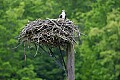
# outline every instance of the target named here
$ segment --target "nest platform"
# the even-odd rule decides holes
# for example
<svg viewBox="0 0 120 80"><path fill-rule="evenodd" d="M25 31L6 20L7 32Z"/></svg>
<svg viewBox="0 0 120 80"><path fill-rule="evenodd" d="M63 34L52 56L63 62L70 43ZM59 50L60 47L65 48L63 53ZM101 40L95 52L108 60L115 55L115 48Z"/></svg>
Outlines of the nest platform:
<svg viewBox="0 0 120 80"><path fill-rule="evenodd" d="M60 46L58 45L65 47L66 47L66 45L70 43L74 43L75 41L75 34L78 34L79 32L79 31L76 27L73 22L68 19L67 20L61 19L48 19L44 20L38 19L37 20L28 22L28 24L24 27L20 33L19 37L19 41L22 42L28 42L38 44L49 45L55 47Z"/></svg>

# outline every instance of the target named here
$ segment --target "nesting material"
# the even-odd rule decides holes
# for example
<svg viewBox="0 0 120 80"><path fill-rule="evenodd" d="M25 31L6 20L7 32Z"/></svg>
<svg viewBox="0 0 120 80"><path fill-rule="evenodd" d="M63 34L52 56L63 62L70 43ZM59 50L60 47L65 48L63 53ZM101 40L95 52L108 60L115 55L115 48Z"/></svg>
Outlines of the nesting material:
<svg viewBox="0 0 120 80"><path fill-rule="evenodd" d="M60 19L48 19L44 20L38 19L39 20L31 21L22 29L22 30L19 36L19 41L22 42L28 42L38 44L49 45L54 47L61 46L66 47L66 45L70 43L74 43L75 41L75 36L76 38L75 34L79 34L79 31L73 23L73 22L67 19L68 20Z"/></svg>

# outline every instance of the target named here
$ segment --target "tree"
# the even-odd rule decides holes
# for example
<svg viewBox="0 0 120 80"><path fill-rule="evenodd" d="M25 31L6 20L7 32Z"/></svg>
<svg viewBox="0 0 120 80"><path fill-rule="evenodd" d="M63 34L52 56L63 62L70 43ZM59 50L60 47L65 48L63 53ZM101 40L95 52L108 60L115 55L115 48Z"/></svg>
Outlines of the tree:
<svg viewBox="0 0 120 80"><path fill-rule="evenodd" d="M112 11L108 11L111 9L106 10L105 12L106 14L104 18L99 18L103 13L103 11L100 15L99 13L99 17L94 17L94 15L97 16L95 12L93 16L90 12L95 11L98 13L102 11L97 11L95 10L99 10L97 9L104 10L99 8L103 7L104 9L104 6L100 6L98 8L91 11L85 14L89 15L85 17L84 17L86 21L85 22L86 28L87 26L86 33L88 34L87 37L83 37L83 44L80 46L77 45L76 48L76 53L80 53L78 54L76 54L78 58L77 57L76 67L77 67L76 72L76 79L80 80L89 80L87 79L96 80L119 80L119 70L118 66L120 66L118 57L120 52L118 46L120 46L119 36L120 36L118 31L120 26L119 25L119 17L120 19L119 12L119 8L112 9ZM104 22L99 21L94 24L96 19L98 20L103 19L102 21L105 20ZM77 64L78 62L79 64L78 66ZM79 54L80 58L78 56ZM90 18L93 17L95 18ZM95 4L97 4L96 2ZM98 4L100 5L100 3ZM90 27L91 25L91 29Z"/></svg>

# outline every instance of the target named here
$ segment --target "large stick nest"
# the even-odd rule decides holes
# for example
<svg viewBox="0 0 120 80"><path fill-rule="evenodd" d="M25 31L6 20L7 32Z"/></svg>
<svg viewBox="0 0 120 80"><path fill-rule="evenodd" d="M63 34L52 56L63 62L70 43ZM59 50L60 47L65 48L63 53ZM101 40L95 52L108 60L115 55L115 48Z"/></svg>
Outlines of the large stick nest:
<svg viewBox="0 0 120 80"><path fill-rule="evenodd" d="M48 19L44 20L38 19L39 20L32 21L27 24L22 30L19 36L19 41L22 42L28 42L38 44L48 45L56 47L57 46L61 46L65 47L66 45L70 43L74 43L75 41L75 34L78 33L79 33L79 31L73 23L73 22L67 19L68 20L60 19Z"/></svg>

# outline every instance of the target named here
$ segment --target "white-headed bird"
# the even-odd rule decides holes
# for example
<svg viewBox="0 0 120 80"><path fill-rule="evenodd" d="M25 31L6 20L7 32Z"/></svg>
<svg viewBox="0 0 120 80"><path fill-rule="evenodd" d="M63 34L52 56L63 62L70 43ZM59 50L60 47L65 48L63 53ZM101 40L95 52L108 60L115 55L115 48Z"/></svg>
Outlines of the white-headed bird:
<svg viewBox="0 0 120 80"><path fill-rule="evenodd" d="M62 10L62 12L59 16L59 18L66 19L66 17L65 10Z"/></svg>

